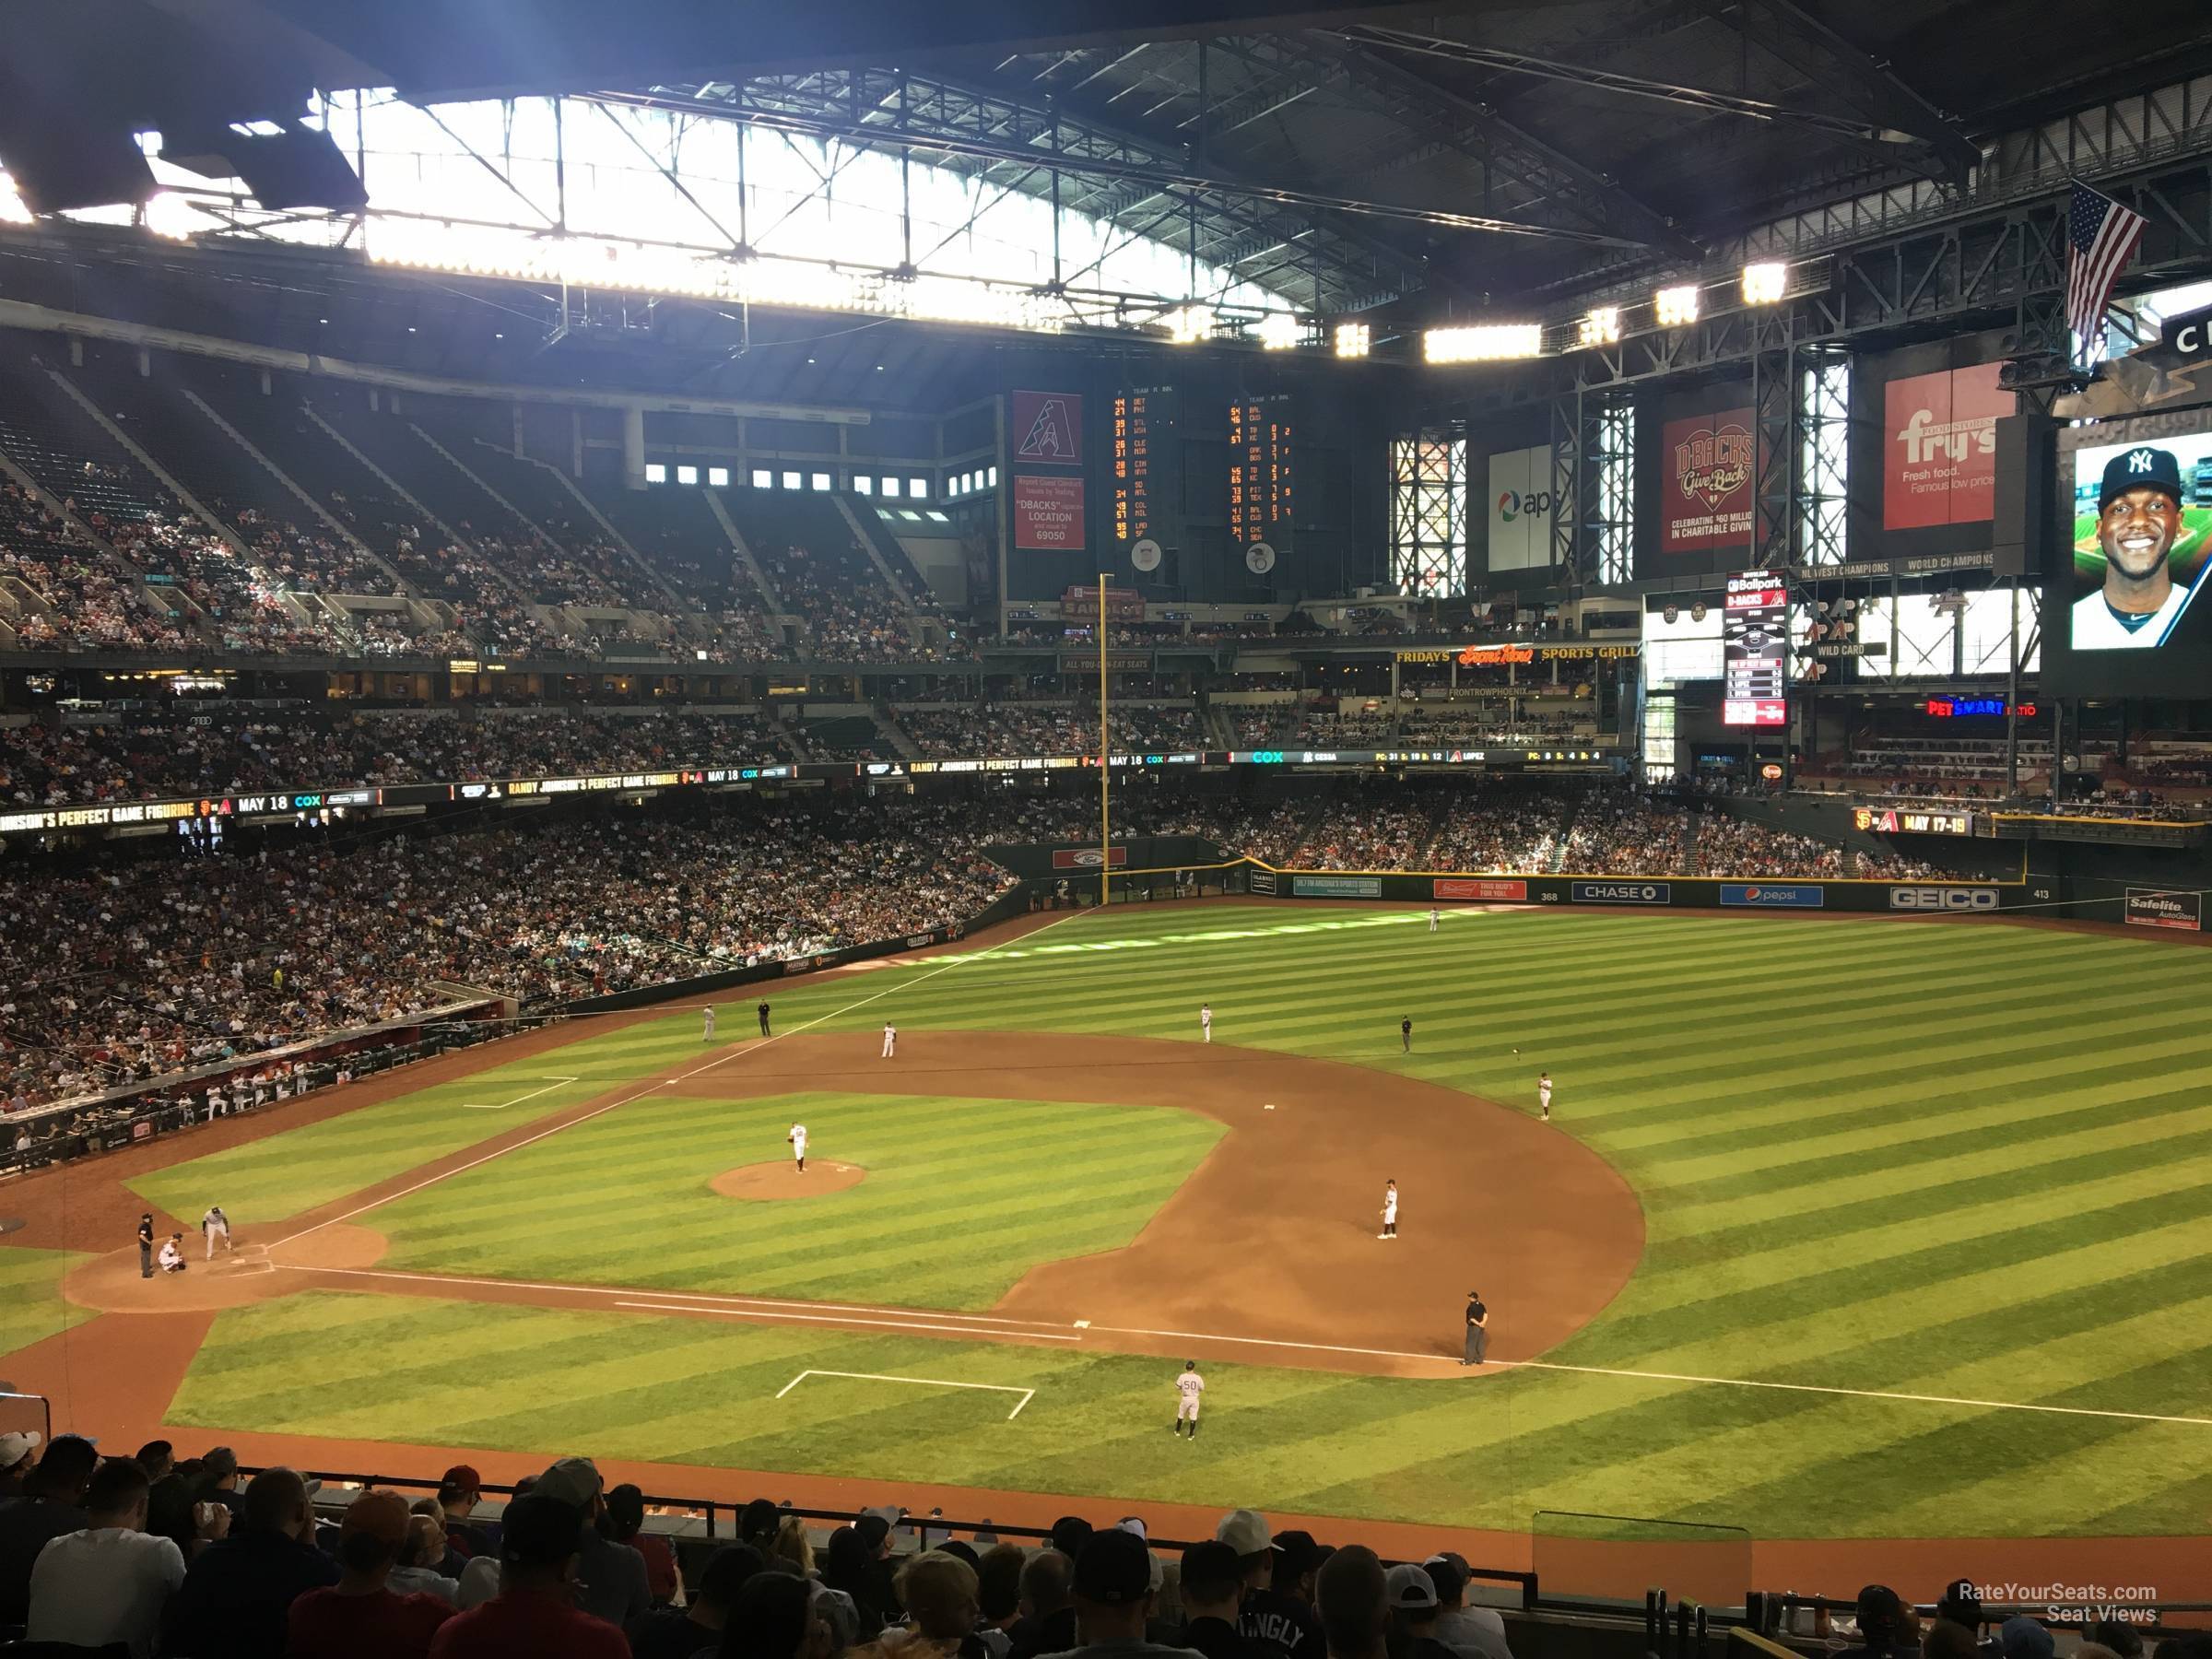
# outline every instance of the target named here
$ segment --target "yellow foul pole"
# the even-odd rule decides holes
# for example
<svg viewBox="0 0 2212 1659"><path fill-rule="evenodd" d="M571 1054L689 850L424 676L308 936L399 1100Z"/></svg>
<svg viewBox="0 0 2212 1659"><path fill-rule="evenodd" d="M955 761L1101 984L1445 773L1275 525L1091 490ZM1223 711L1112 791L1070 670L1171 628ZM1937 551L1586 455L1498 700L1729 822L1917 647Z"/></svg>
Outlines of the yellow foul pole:
<svg viewBox="0 0 2212 1659"><path fill-rule="evenodd" d="M1111 841L1110 818L1110 754L1108 707L1106 575L1100 573L1096 626L1099 649L1099 682L1100 714L1099 761L1100 782L1100 830L1101 835L1100 906L1110 905Z"/></svg>

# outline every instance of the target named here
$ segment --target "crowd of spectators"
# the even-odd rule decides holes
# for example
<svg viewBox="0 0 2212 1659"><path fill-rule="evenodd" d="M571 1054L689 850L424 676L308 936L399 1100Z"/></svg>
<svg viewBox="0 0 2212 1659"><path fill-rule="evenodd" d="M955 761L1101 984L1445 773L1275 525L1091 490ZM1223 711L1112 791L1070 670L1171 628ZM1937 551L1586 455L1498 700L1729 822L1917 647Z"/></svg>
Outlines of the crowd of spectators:
<svg viewBox="0 0 2212 1659"><path fill-rule="evenodd" d="M1191 1544L1155 1544L1142 1517L1101 1524L1069 1514L1030 1544L1004 1541L986 1522L965 1535L893 1504L865 1509L819 1533L788 1505L757 1498L737 1511L735 1536L683 1560L636 1485L609 1485L592 1458L564 1455L491 1502L474 1466L454 1465L428 1497L269 1467L246 1477L228 1446L181 1458L165 1439L103 1459L91 1439L0 1435L0 1625L23 1626L41 1652L114 1653L134 1659L1513 1659L1503 1617L1479 1598L1475 1570L1456 1552L1389 1568L1365 1545L1327 1546L1248 1509L1231 1511Z"/></svg>
<svg viewBox="0 0 2212 1659"><path fill-rule="evenodd" d="M332 717L296 709L208 713L121 710L100 724L0 725L0 801L20 806L58 805L286 788L328 788L617 771L677 766L770 765L794 758L761 715L660 711L633 714L592 710L483 711L465 720L454 715L365 711Z"/></svg>
<svg viewBox="0 0 2212 1659"><path fill-rule="evenodd" d="M818 660L865 663L900 662L935 655L920 649L894 595L856 544L845 559L836 559L794 543L764 559L768 576L787 609L804 618L810 654Z"/></svg>
<svg viewBox="0 0 2212 1659"><path fill-rule="evenodd" d="M234 508L218 497L205 503L233 524L256 563L285 589L386 596L397 591L389 571L350 542L320 526L312 532L288 520L275 518L253 507Z"/></svg>
<svg viewBox="0 0 2212 1659"><path fill-rule="evenodd" d="M1100 723L1096 704L996 701L959 709L899 709L894 715L927 758L1094 754L1100 744ZM1195 748L1203 745L1203 727L1197 711L1187 702L1179 704L1112 706L1108 717L1108 733L1115 753Z"/></svg>

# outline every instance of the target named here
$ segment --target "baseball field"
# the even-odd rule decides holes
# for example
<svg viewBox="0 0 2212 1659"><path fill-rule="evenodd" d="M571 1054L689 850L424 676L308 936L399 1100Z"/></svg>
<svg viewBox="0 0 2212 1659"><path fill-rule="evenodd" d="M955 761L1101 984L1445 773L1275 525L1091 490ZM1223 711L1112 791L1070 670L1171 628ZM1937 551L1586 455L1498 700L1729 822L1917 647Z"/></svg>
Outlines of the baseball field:
<svg viewBox="0 0 2212 1659"><path fill-rule="evenodd" d="M448 1448L521 1467L571 1450L664 1470L663 1490L718 1470L907 1489L965 1488L981 1512L1084 1497L1525 1534L1540 1512L1724 1524L1762 1539L2131 1538L2206 1532L2212 1469L2204 1333L2211 1310L2212 954L2165 940L1991 922L1447 911L1209 904L1085 913L889 964L771 985L775 1037L758 1037L750 992L733 997L708 1043L697 1007L570 1027L269 1114L47 1173L17 1194L33 1221L0 1256L0 1376L60 1395L62 1416L124 1441L155 1427L395 1472ZM140 1281L129 1226L148 1206L189 1227L210 1202L229 1210L242 1253L171 1280ZM1181 1361L1198 1359L1208 1386L1199 1438L1169 1434ZM1463 1304L1477 1288L1491 1311L1490 1365L1460 1367ZM1403 1192L1398 1240L1376 1238L1384 1181ZM1550 1123L1538 1121L1534 1086L1547 1069L1558 1088ZM786 1137L803 1121L811 1138L803 1177Z"/></svg>

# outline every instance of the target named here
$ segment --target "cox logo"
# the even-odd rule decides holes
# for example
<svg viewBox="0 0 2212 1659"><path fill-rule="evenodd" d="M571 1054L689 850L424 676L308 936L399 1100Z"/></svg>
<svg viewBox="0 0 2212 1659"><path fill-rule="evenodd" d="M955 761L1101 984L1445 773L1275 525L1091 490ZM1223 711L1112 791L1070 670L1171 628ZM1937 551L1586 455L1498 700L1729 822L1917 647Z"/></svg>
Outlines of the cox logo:
<svg viewBox="0 0 2212 1659"><path fill-rule="evenodd" d="M1999 897L1995 890L1985 888L1933 887L1898 887L1890 888L1889 902L1892 909L1915 912L1960 912L1994 911L1999 908Z"/></svg>
<svg viewBox="0 0 2212 1659"><path fill-rule="evenodd" d="M1524 513L1545 514L1551 512L1555 500L1554 492L1548 490L1522 492L1508 488L1500 492L1495 504L1501 522L1512 523Z"/></svg>

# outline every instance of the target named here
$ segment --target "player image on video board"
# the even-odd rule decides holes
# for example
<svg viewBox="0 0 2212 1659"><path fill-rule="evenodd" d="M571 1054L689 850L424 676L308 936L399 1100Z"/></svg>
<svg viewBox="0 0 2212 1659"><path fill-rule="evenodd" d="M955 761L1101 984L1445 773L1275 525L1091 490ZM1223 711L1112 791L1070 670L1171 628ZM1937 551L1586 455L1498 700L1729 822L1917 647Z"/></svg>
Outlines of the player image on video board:
<svg viewBox="0 0 2212 1659"><path fill-rule="evenodd" d="M2212 432L2120 446L2083 448L2076 452L2074 564L2078 594L2071 605L2070 645L2077 653L2154 649L2172 639L2177 625L2201 586L2207 551L2212 548Z"/></svg>

